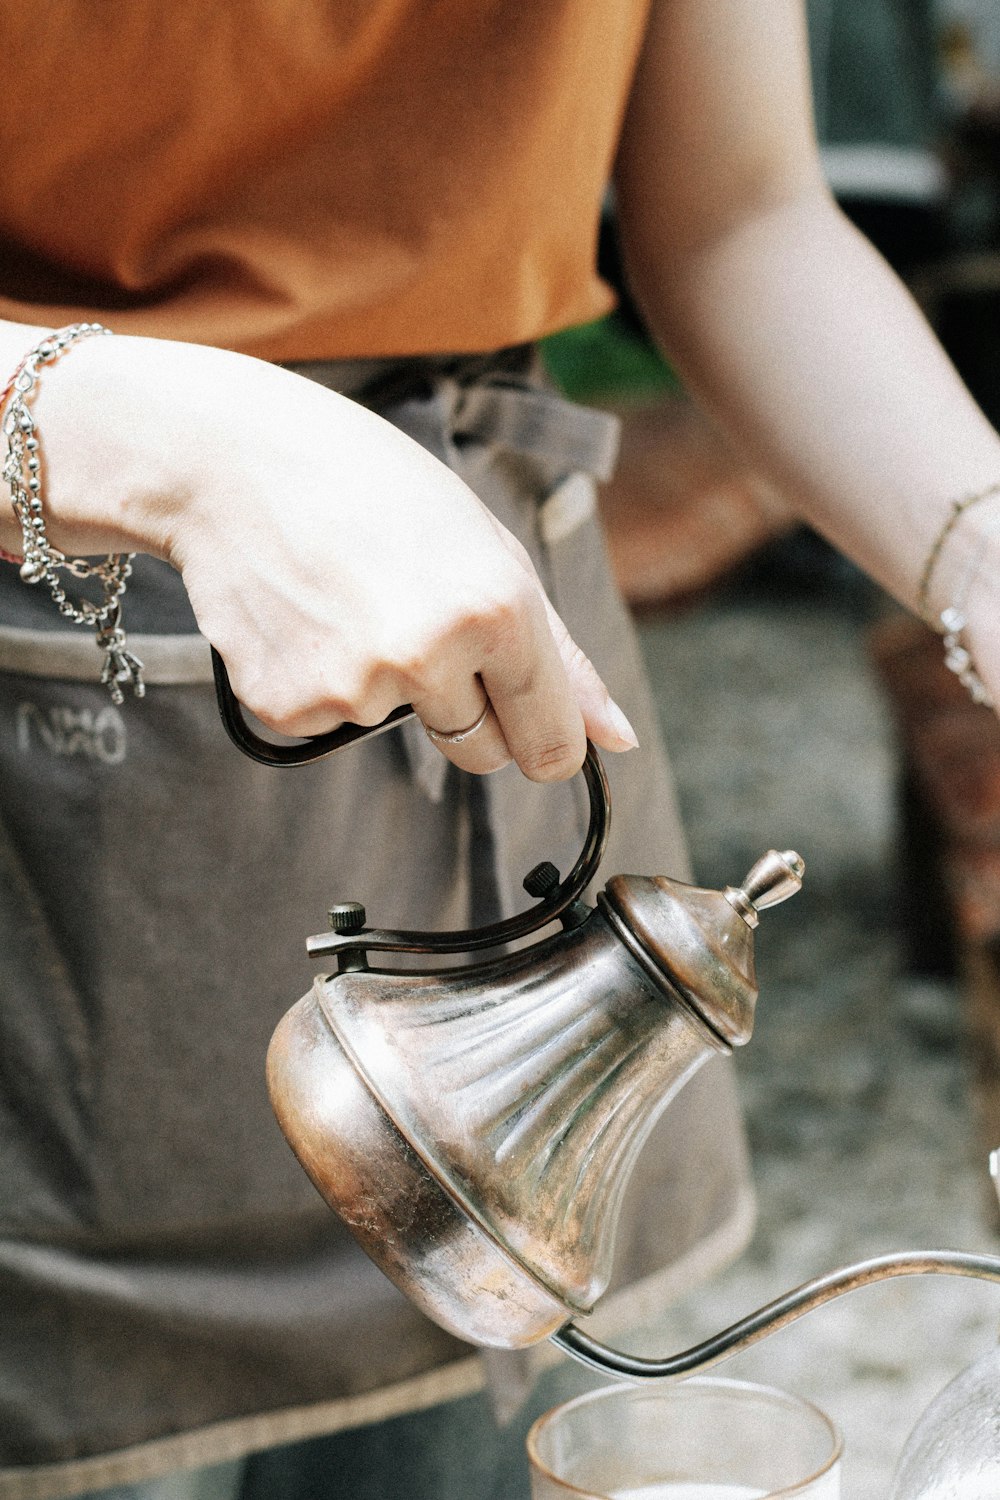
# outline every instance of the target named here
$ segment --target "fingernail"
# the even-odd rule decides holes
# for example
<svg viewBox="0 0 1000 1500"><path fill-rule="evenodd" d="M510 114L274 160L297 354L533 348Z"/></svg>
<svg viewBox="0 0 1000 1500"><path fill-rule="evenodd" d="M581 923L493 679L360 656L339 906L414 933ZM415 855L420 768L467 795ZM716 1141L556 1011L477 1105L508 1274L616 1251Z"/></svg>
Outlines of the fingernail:
<svg viewBox="0 0 1000 1500"><path fill-rule="evenodd" d="M639 743L633 727L621 709L610 697L607 706L609 720L618 737L622 742L624 748L637 748Z"/></svg>

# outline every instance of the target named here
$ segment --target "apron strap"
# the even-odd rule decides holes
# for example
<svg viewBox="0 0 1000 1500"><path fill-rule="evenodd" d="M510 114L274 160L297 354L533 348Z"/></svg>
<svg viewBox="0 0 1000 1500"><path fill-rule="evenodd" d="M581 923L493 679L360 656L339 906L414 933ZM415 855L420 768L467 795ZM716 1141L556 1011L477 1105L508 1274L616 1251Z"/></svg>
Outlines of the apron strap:
<svg viewBox="0 0 1000 1500"><path fill-rule="evenodd" d="M611 478L618 452L620 423L617 416L579 405L543 387L484 383L460 388L455 400L451 423L454 436L469 437L524 455L540 454L565 473L582 472L601 482Z"/></svg>

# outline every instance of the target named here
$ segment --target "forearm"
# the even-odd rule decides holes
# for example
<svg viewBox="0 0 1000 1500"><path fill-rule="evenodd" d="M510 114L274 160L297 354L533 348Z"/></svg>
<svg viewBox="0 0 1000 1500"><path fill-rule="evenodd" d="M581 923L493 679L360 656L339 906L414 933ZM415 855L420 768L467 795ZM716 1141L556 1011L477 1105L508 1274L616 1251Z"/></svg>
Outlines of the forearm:
<svg viewBox="0 0 1000 1500"><path fill-rule="evenodd" d="M811 188L731 227L723 236L701 246L673 252L625 221L626 251L635 291L651 328L692 385L765 466L811 521L908 605L914 605L923 564L954 500L1000 480L1000 440L971 399L906 290L872 248L841 215L820 188ZM970 514L953 536L935 572L934 605L944 604L955 579L964 575L969 547L983 520Z"/></svg>

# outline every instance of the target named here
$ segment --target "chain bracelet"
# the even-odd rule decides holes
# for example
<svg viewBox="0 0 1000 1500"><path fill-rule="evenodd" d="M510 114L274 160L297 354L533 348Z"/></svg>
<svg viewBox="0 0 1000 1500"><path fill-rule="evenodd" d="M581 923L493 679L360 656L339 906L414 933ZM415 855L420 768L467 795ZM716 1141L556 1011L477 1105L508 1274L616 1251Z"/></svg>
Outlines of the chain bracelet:
<svg viewBox="0 0 1000 1500"><path fill-rule="evenodd" d="M980 570L982 559L981 553L975 556L960 583L953 601L934 619L930 609L930 590L933 574L944 545L961 516L972 506L1000 494L1000 483L993 484L952 503L946 520L931 549L924 566L918 591L918 610L924 620L941 634L946 667L955 674L974 702L992 708L994 704L992 696L976 669L970 651L961 638L966 627L965 601Z"/></svg>
<svg viewBox="0 0 1000 1500"><path fill-rule="evenodd" d="M60 614L73 623L93 627L96 641L105 658L100 677L116 705L123 703L125 686L141 699L145 690L141 663L128 649L121 623L121 603L132 569L133 553L110 554L99 562L67 557L51 544L46 533L42 499L40 444L29 402L38 386L41 368L54 363L77 342L90 336L111 334L98 323L76 323L60 330L42 341L24 357L13 378L1 428L7 443L7 456L2 471L23 536L22 580L29 585L45 583ZM79 580L94 579L100 587L100 600L69 599L59 574L66 573Z"/></svg>
<svg viewBox="0 0 1000 1500"><path fill-rule="evenodd" d="M988 486L952 502L945 522L934 541L925 562L917 590L917 611L926 623L937 629L939 624L930 613L930 590L934 572L945 543L962 515L973 506L1000 494L1000 482L994 482Z"/></svg>

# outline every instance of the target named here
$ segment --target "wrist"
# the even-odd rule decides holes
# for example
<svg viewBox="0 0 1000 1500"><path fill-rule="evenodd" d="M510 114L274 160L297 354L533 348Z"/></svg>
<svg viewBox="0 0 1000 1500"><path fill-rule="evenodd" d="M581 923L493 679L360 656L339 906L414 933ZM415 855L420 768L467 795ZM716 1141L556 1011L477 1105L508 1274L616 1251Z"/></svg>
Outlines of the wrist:
<svg viewBox="0 0 1000 1500"><path fill-rule="evenodd" d="M71 623L90 627L105 660L99 676L117 706L123 702L126 686L140 699L145 693L142 662L128 649L120 605L131 573L132 552L111 552L102 559L68 558L50 539L44 497L44 467L34 407L43 373L51 370L71 351L85 341L109 336L109 330L96 322L78 322L48 334L23 357L3 393L2 433L7 450L2 472L9 489L11 505L21 529L23 551L20 572L23 583L47 590L59 615ZM72 598L67 589L70 577L94 584L98 597L85 591Z"/></svg>
<svg viewBox="0 0 1000 1500"><path fill-rule="evenodd" d="M966 544L967 584L959 584L964 590L964 598L960 595L956 607L966 621L963 644L969 649L976 671L986 685L995 704L1000 704L1000 493L987 504L978 508L979 514L970 515Z"/></svg>
<svg viewBox="0 0 1000 1500"><path fill-rule="evenodd" d="M948 628L946 616L964 613L968 594L983 565L983 555L997 523L997 509L1000 505L1000 479L952 500L927 551L917 588L916 608L921 617L935 629Z"/></svg>
<svg viewBox="0 0 1000 1500"><path fill-rule="evenodd" d="M220 450L232 407L231 377L244 364L257 363L214 348L141 337L84 338L54 364L44 366L30 400L40 445L46 527L53 545L69 556L141 551L170 560L175 533L197 493L209 485L213 469L227 461ZM0 480L3 520L0 524L0 546L18 552L21 532L11 512L9 487ZM49 335L49 330L26 328L12 367Z"/></svg>
<svg viewBox="0 0 1000 1500"><path fill-rule="evenodd" d="M46 526L52 543L69 556L141 551L166 557L169 540L164 525L168 496L172 505L181 504L185 488L185 444L179 440L170 411L170 380L159 373L170 345L161 341L123 336L85 339L54 364L44 368L31 401L39 439Z"/></svg>
<svg viewBox="0 0 1000 1500"><path fill-rule="evenodd" d="M2 474L16 520L21 530L22 557L18 558L5 549L2 555L7 562L19 562L23 581L34 584L45 580L61 613L72 613L58 573L64 566L84 577L92 571L81 559L71 566L48 536L46 508L43 501L42 457L34 408L42 376L85 339L109 336L109 330L96 322L78 322L47 334L22 357L0 392L1 427L5 451ZM97 624L103 628L110 620L114 601L107 597ZM116 559L108 558L104 571L113 566L127 568L127 556L120 553Z"/></svg>
<svg viewBox="0 0 1000 1500"><path fill-rule="evenodd" d="M8 402L13 392L15 379L19 373L25 356L29 350L51 334L52 330L34 326L0 322L0 421L5 414ZM22 560L23 532L11 503L12 498L9 485L0 473L0 560L19 564ZM6 445L0 435L0 470L6 461Z"/></svg>

